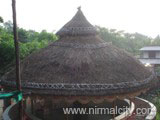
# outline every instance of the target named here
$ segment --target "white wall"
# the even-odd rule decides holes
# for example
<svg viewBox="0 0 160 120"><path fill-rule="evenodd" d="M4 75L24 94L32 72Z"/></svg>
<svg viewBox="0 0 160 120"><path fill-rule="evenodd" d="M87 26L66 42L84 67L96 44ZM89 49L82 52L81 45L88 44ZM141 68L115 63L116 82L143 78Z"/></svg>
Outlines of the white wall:
<svg viewBox="0 0 160 120"><path fill-rule="evenodd" d="M142 55L143 53L142 58L148 58L149 56L148 57L148 52L143 52Z"/></svg>
<svg viewBox="0 0 160 120"><path fill-rule="evenodd" d="M157 51L156 54L156 58L160 58L160 51Z"/></svg>
<svg viewBox="0 0 160 120"><path fill-rule="evenodd" d="M147 51L143 51L142 54L142 58L149 58L149 55ZM160 58L160 51L157 51L156 54L156 58Z"/></svg>

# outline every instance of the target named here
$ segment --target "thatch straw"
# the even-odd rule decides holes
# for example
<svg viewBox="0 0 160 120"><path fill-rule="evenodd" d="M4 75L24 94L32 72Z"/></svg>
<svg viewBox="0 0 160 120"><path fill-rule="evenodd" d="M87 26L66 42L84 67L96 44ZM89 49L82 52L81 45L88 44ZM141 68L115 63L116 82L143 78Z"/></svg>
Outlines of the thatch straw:
<svg viewBox="0 0 160 120"><path fill-rule="evenodd" d="M93 34L97 34L96 28L88 22L84 15L83 14L81 10L82 9L78 9L78 11L74 17L66 24L57 32L57 35L62 36L60 37L64 36L73 35L71 36L76 35L74 36L79 35L84 35Z"/></svg>
<svg viewBox="0 0 160 120"><path fill-rule="evenodd" d="M154 82L155 76L136 59L126 52L110 44L105 43L98 35L96 32L93 32L93 29L95 30L92 25L88 22L80 10L78 12L72 20L63 27L65 28L72 27L76 34L73 34L73 30L64 33L63 28L57 33L61 36L59 40L51 44L47 47L37 52L32 54L25 59L22 64L21 70L21 74L23 86L24 89L29 89L35 93L46 93L54 95L107 95L128 93L140 90L152 86ZM7 74L3 77L2 84L8 86L13 86L15 79L15 75L13 70ZM80 32L76 27L81 27L85 29L90 26L92 29L88 30L87 34L84 34L84 32Z"/></svg>

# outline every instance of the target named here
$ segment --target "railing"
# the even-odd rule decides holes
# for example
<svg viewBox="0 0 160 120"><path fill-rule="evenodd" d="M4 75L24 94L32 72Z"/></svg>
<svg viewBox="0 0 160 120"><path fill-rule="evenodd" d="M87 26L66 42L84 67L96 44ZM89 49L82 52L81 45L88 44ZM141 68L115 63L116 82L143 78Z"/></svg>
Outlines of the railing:
<svg viewBox="0 0 160 120"><path fill-rule="evenodd" d="M8 107L7 107L2 116L2 119L5 120L19 120L18 105L18 103L15 103L13 104ZM23 120L42 120L33 115L28 111L26 111L28 110L24 111Z"/></svg>
<svg viewBox="0 0 160 120"><path fill-rule="evenodd" d="M2 116L3 120L18 120L18 103L10 105L8 108L7 107L3 114Z"/></svg>
<svg viewBox="0 0 160 120"><path fill-rule="evenodd" d="M1 92L0 97L0 99L3 99L8 100L6 99L10 100L12 97L13 99L15 102L15 103L6 108L6 109L3 114L3 116L2 114L3 120L20 120L18 119L19 117L18 113L19 114L18 108L19 110L18 104L22 99L22 92L18 91L15 91L7 93Z"/></svg>
<svg viewBox="0 0 160 120"><path fill-rule="evenodd" d="M131 107L127 108L129 109L127 110L121 114L117 116L113 119L110 120L123 120L127 119L131 114L132 116L134 109L135 111L135 104L128 99L124 99L124 101Z"/></svg>
<svg viewBox="0 0 160 120"><path fill-rule="evenodd" d="M154 106L155 105L150 102L144 99L137 97L136 98L145 102L148 103L151 109L150 113L146 116L145 120L155 120L157 111L157 108Z"/></svg>

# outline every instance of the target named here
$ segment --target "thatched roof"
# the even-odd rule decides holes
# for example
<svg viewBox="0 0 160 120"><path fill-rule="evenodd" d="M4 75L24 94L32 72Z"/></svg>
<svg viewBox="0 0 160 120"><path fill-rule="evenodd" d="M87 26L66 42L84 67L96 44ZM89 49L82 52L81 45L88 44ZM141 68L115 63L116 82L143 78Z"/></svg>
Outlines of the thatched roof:
<svg viewBox="0 0 160 120"><path fill-rule="evenodd" d="M136 59L126 52L102 40L98 35L96 30L86 19L83 14L80 8L77 13L70 22L69 22L56 34L60 35L59 40L51 44L47 47L39 51L34 53L29 56L22 62L21 69L21 74L22 80L23 90L29 90L35 93L43 94L62 95L72 95L76 96L80 95L85 96L85 95L96 96L94 95L100 96L115 95L135 92L140 90L145 89L153 85L155 76ZM2 80L2 84L6 86L14 86L16 78L15 77L15 71L13 70L4 76Z"/></svg>
<svg viewBox="0 0 160 120"><path fill-rule="evenodd" d="M67 36L71 35L72 36L81 35L96 34L97 32L95 27L89 23L87 19L85 17L81 10L81 8L78 8L78 11L74 17L66 24L57 32L57 35L62 36L60 37L64 36L68 35Z"/></svg>

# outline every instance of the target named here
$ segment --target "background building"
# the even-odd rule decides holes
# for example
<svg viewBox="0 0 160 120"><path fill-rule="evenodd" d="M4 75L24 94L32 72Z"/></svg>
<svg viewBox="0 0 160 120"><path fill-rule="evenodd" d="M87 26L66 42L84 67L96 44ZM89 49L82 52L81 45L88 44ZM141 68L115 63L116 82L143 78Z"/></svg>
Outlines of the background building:
<svg viewBox="0 0 160 120"><path fill-rule="evenodd" d="M160 46L147 46L145 47L144 47L140 49L141 53L139 60L147 67L151 68L151 70L155 71L159 79L160 73Z"/></svg>
<svg viewBox="0 0 160 120"><path fill-rule="evenodd" d="M147 65L151 65L155 66L156 65L160 65L160 46L148 46L144 47L140 49L141 53L141 55L139 60L144 64L147 66Z"/></svg>

